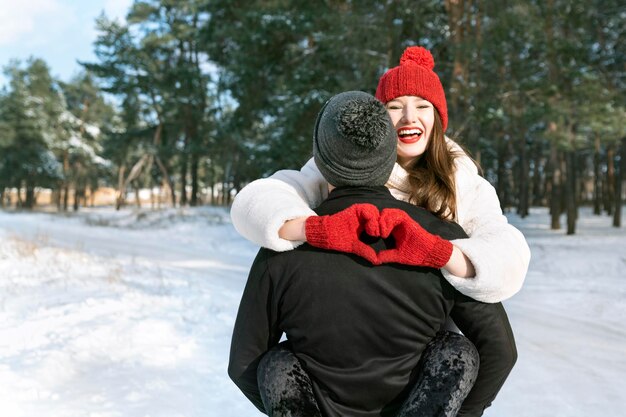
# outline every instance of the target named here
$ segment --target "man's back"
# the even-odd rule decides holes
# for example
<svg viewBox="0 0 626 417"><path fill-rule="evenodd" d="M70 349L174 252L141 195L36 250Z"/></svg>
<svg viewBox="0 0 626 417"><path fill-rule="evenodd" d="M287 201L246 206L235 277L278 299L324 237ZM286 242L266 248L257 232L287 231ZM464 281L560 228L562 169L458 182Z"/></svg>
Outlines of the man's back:
<svg viewBox="0 0 626 417"><path fill-rule="evenodd" d="M423 349L441 328L453 304L456 292L443 278L438 270L390 264L374 267L366 261L353 255L325 251L304 244L295 251L280 253L262 249L255 263L266 269L270 295L267 306L271 310L273 333L285 332L295 353L311 376L319 406L326 416L368 416L392 414L403 400L412 379L417 373L416 367ZM420 209L394 199L384 187L364 188L337 188L316 211L321 215L337 212L353 204L367 202L382 208L392 207L404 209L426 229L450 239L466 237L460 227L440 220ZM392 243L378 239L371 244L377 250L385 249Z"/></svg>

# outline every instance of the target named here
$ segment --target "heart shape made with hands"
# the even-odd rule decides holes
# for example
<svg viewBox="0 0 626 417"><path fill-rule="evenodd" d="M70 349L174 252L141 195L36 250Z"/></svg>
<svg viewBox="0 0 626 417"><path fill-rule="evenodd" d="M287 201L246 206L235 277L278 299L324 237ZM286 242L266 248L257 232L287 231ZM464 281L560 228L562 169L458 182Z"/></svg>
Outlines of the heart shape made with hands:
<svg viewBox="0 0 626 417"><path fill-rule="evenodd" d="M386 263L396 263L413 264L412 259L420 249L419 245L416 247L413 241L419 240L412 234L421 232L428 233L405 212L399 209L386 208L376 214L371 208L355 210L360 227L356 230L358 236L353 236L360 241L354 244L355 253L365 258L375 265ZM372 237L386 239L393 237L392 246L378 252L368 244L361 239L362 231Z"/></svg>
<svg viewBox="0 0 626 417"><path fill-rule="evenodd" d="M405 225L417 224L407 213L399 209L386 208L379 212L377 208L375 213L369 210L360 210L356 212L359 223L363 231L373 237L378 237L386 239L390 236L394 236L396 232L401 230Z"/></svg>
<svg viewBox="0 0 626 417"><path fill-rule="evenodd" d="M369 209L365 210L357 210L355 213L360 226L357 230L357 238L367 246L370 246L361 239L363 231L369 236L375 238L387 239L392 236L393 242L388 242L388 248L375 253L377 258L375 264L379 264L383 263L379 256L384 253L388 254L393 250L398 250L407 234L407 228L416 223L407 213L399 209L392 209L386 208L381 211L376 210L376 213Z"/></svg>
<svg viewBox="0 0 626 417"><path fill-rule="evenodd" d="M377 265L384 263L399 263L409 265L434 267L439 268L447 262L452 252L452 244L441 238L426 231L403 210L392 208L386 208L379 212L377 207L368 203L353 205L335 214L323 216L312 216L307 219L305 228L308 243L317 247L356 254L366 259L371 263ZM395 247L383 250L377 253L373 248L360 239L363 232L373 237L379 237L385 239L391 236L395 241Z"/></svg>
<svg viewBox="0 0 626 417"><path fill-rule="evenodd" d="M399 263L407 265L441 268L447 263L451 256L453 247L450 242L425 230L421 225L410 217L405 211L394 208L384 208L378 217L378 231L376 235L375 221L376 217L372 216L367 219L364 229L367 234L385 239L392 236L396 246L376 253L376 260L372 263L378 265L384 263Z"/></svg>

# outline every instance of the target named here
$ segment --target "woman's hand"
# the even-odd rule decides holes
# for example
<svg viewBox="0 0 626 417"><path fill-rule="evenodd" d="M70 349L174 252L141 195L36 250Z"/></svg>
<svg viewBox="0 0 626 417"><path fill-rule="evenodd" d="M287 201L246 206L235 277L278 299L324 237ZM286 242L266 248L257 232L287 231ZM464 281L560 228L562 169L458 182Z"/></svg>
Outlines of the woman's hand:
<svg viewBox="0 0 626 417"><path fill-rule="evenodd" d="M382 251L378 255L379 263L394 262L410 265L441 268L458 277L469 278L475 276L474 266L464 253L450 242L426 231L405 212L397 209L383 209L380 218L380 234L384 239L390 235L394 236L396 248Z"/></svg>
<svg viewBox="0 0 626 417"><path fill-rule="evenodd" d="M405 212L399 209L388 208L383 210L380 216L380 236L385 238L391 235L395 241L395 248L381 251L378 255L378 260L383 263L399 263L407 265L441 268L450 260L453 250L453 245L448 241L425 230Z"/></svg>
<svg viewBox="0 0 626 417"><path fill-rule="evenodd" d="M373 264L380 264L374 249L360 240L360 236L363 231L372 236L379 236L379 209L371 204L355 204L335 214L322 216L312 216L307 218L305 224L305 233L307 242L311 245L320 248L356 254L364 258Z"/></svg>

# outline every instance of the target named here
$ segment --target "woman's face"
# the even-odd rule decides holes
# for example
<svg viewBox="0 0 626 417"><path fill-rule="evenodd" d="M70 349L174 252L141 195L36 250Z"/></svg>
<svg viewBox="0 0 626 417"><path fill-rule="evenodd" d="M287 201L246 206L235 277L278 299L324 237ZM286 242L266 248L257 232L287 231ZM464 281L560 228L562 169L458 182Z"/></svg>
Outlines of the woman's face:
<svg viewBox="0 0 626 417"><path fill-rule="evenodd" d="M386 103L386 107L396 130L397 134L397 160L400 165L405 167L425 152L434 124L434 106L428 101L416 96L400 96Z"/></svg>

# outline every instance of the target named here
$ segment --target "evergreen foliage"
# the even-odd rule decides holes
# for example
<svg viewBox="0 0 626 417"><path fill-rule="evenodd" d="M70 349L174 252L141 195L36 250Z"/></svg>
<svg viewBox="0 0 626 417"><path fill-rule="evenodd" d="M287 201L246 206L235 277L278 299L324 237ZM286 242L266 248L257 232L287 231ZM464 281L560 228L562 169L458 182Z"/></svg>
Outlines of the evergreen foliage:
<svg viewBox="0 0 626 417"><path fill-rule="evenodd" d="M484 168L484 175L496 186L503 208L514 207L524 217L530 205L550 205L553 214L552 227L560 227L559 216L568 208L568 233L574 233L577 204L592 202L597 212L613 213L622 191L620 154L626 135L626 8L620 0L514 0L504 3L475 0L308 1L294 0L145 0L135 1L123 23L101 16L95 23L99 35L94 45L96 61L82 64L87 72L65 84L52 78L44 61L33 59L24 65L14 62L5 67L11 83L0 95L0 195L7 189L19 190L19 205L31 207L36 186L54 189L59 207L64 208L72 191L79 201L90 190L106 184L118 189L118 206L122 205L129 190L144 188L167 189L171 204L229 203L234 193L249 181L284 168L298 169L311 155L311 133L318 110L330 96L345 90L375 91L379 75L396 64L405 47L418 44L431 49L447 95L450 118L447 134L468 148Z"/></svg>

